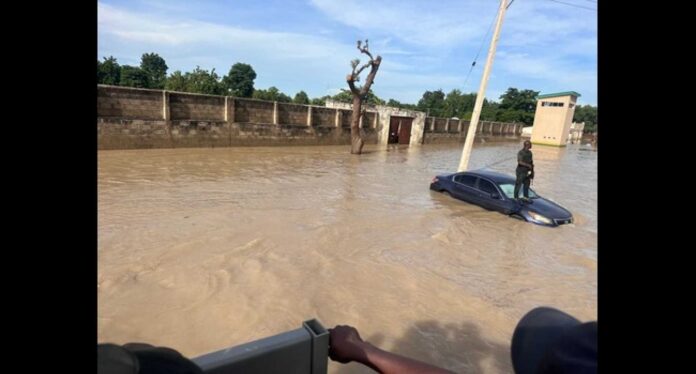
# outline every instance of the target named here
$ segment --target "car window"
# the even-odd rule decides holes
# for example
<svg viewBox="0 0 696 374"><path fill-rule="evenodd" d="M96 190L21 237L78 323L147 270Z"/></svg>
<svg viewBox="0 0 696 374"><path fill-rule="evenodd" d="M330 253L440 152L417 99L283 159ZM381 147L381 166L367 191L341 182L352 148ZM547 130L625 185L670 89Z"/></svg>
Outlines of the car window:
<svg viewBox="0 0 696 374"><path fill-rule="evenodd" d="M461 174L454 177L454 181L465 185L470 187L474 187L477 177L471 175Z"/></svg>
<svg viewBox="0 0 696 374"><path fill-rule="evenodd" d="M503 192L507 197L511 199L514 198L514 184L500 184L498 185ZM529 191L529 197L531 198L535 198L539 196L530 188ZM523 187L520 187L520 195L521 197L523 193L522 191Z"/></svg>
<svg viewBox="0 0 696 374"><path fill-rule="evenodd" d="M497 190L494 185L490 182L483 179L479 179L478 189L486 193L490 194L496 192L497 194Z"/></svg>

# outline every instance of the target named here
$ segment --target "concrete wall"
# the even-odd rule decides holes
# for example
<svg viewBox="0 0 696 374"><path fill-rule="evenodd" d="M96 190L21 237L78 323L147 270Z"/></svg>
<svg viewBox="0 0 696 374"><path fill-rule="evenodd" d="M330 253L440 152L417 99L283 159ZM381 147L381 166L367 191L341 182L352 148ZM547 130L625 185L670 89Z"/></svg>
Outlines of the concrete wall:
<svg viewBox="0 0 696 374"><path fill-rule="evenodd" d="M97 90L97 105L98 117L103 118L113 118L147 120L158 120L163 118L163 93L159 90L147 90L143 89L137 90L113 86L108 86L98 85Z"/></svg>
<svg viewBox="0 0 696 374"><path fill-rule="evenodd" d="M168 123L164 120L136 120L121 118L105 118L97 118L98 149L130 149L153 148L167 148L172 147L172 143Z"/></svg>
<svg viewBox="0 0 696 374"><path fill-rule="evenodd" d="M311 123L313 127L336 127L336 110L322 107L312 107L312 121Z"/></svg>
<svg viewBox="0 0 696 374"><path fill-rule="evenodd" d="M169 97L169 108L171 120L205 120L224 121L224 107L225 101L224 97L218 96L198 95L185 94L174 92L167 93Z"/></svg>
<svg viewBox="0 0 696 374"><path fill-rule="evenodd" d="M265 101L249 99L234 98L234 116L231 122L246 123L274 124L274 103L269 101Z"/></svg>
<svg viewBox="0 0 696 374"><path fill-rule="evenodd" d="M181 147L217 147L251 145L311 145L350 144L350 118L352 110L273 102L251 99L102 85L98 85L97 106L98 149L160 148ZM376 144L378 135L376 125L377 112L368 112L365 116L362 131L366 144Z"/></svg>
<svg viewBox="0 0 696 374"><path fill-rule="evenodd" d="M340 127L346 128L350 128L352 116L352 110L349 110L339 109L340 115Z"/></svg>
<svg viewBox="0 0 696 374"><path fill-rule="evenodd" d="M457 142L463 143L466 138L470 124L469 120L464 120L430 117L425 117L425 123L424 144L445 143ZM490 138L491 137L518 137L522 134L523 123L511 123L484 121L479 121L476 133L476 137Z"/></svg>
<svg viewBox="0 0 696 374"><path fill-rule="evenodd" d="M292 104L242 98L98 85L97 116L98 149L107 149L248 146L274 145L315 145L350 144L350 123L352 111L351 104L327 102L327 107ZM410 145L419 145L425 143L463 142L469 122L452 119L426 117L425 113L384 106L366 106L360 125L360 130L366 144L387 144L390 116L413 117ZM522 125L506 124L487 124L481 121L478 134L489 135L519 134ZM502 125L509 125L506 131ZM520 130L515 132L514 125Z"/></svg>
<svg viewBox="0 0 696 374"><path fill-rule="evenodd" d="M307 126L308 107L304 105L291 104L287 103L277 103L278 119L278 123L284 124L288 124L302 126Z"/></svg>

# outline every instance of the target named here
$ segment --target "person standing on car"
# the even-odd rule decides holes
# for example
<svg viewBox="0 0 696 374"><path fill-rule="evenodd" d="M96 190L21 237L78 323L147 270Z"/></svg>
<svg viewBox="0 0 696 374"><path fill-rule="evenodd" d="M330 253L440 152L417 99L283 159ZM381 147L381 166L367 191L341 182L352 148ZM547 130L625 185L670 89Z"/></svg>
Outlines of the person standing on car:
<svg viewBox="0 0 696 374"><path fill-rule="evenodd" d="M516 170L516 180L514 190L514 195L515 201L519 199L520 186L523 186L523 198L525 201L529 201L529 188L531 181L534 177L534 171L533 156L531 150L532 146L531 141L525 140L523 144L523 148L518 152L517 159L518 164Z"/></svg>

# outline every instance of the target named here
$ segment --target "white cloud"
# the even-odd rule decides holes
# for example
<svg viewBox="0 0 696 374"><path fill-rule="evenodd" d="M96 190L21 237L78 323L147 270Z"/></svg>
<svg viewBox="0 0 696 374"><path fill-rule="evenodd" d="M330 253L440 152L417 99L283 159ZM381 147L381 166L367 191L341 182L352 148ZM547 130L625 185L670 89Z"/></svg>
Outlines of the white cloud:
<svg viewBox="0 0 696 374"><path fill-rule="evenodd" d="M217 67L218 74L225 75L230 64L235 61L251 62L258 74L256 85L259 89L274 86L290 94L303 88L311 96L322 96L328 92L337 94L345 83L344 78L350 71L349 60L360 56L353 43L340 43L320 36L262 31L189 20L184 20L135 13L100 3L98 7L99 17L100 52L107 56L115 45L122 45L121 54L117 53L119 60L137 65L140 53L150 46L156 46L158 52L172 65L170 70L190 70L196 65L206 68ZM390 47L382 53L386 57L377 77L373 90L379 91L381 96L398 98L405 101L417 100L424 91L434 85L445 87L456 84L458 77L433 74L413 73L438 58L417 55L413 50ZM312 93L306 88L309 84L308 79L325 88ZM387 56L408 56L411 62L404 62ZM419 91L412 97L407 97L402 94L407 91ZM137 54L123 54L134 50L133 45L139 46ZM385 40L380 44L387 47L391 41Z"/></svg>
<svg viewBox="0 0 696 374"><path fill-rule="evenodd" d="M505 70L508 74L512 73L530 78L552 80L562 82L573 82L591 79L596 80L596 76L593 71L586 68L580 68L576 65L572 63L559 58L539 57L535 57L524 54L507 54L500 56L499 62L501 69Z"/></svg>
<svg viewBox="0 0 696 374"><path fill-rule="evenodd" d="M352 27L367 31L373 30L392 35L406 42L422 45L435 46L440 46L469 41L476 41L482 36L495 13L496 5L489 2L480 1L467 5L474 12L463 12L453 4L438 2L415 2L387 1L373 2L365 0L351 1L319 0L311 0L312 4L333 19Z"/></svg>
<svg viewBox="0 0 696 374"><path fill-rule="evenodd" d="M138 65L141 53L155 51L166 59L171 71L178 70L189 71L197 65L207 69L215 67L218 74L225 75L231 64L238 61L251 64L257 72L256 86L260 88L275 86L289 94L304 90L312 97L322 96L332 88L345 86L344 76L350 71L349 61L355 58L366 59L356 51L354 41L346 42L346 31L330 25L336 21L359 30L355 35L370 36L370 49L384 58L373 90L382 98L393 98L405 102L417 102L424 91L442 88L446 93L455 88L471 92L477 90L490 38L484 42L480 57L466 85L462 87L473 56L481 45L497 9L497 1L398 2L386 1L368 3L364 0L350 2L311 0L314 6L328 16L329 22L311 33L282 32L195 20L179 5L175 4L172 12L160 7L147 11L126 10L120 6L98 3L98 32L99 54L103 56L114 55L120 62ZM508 11L497 52L489 87L515 87L542 90L558 87L562 90L574 89L591 97L596 96L596 13L575 11L549 2L515 1Z"/></svg>
<svg viewBox="0 0 696 374"><path fill-rule="evenodd" d="M496 16L498 5L496 1L456 1L420 2L390 1L371 2L366 0L349 1L325 0L311 0L312 4L331 18L344 24L366 32L383 32L402 41L428 46L444 46L451 47L466 43L478 44L491 27ZM583 33L591 33L595 36L597 28L596 12L582 12L562 5L545 2L518 1L507 10L500 45L521 46L545 43Z"/></svg>
<svg viewBox="0 0 696 374"><path fill-rule="evenodd" d="M98 21L99 33L106 35L110 34L129 42L156 43L176 47L185 45L204 44L219 46L226 49L239 48L243 50L258 49L275 51L275 54L288 58L310 59L315 58L330 58L342 50L349 50L347 46L322 37L289 33L259 31L195 21L183 21L171 19L162 19L120 10L114 7L99 3L98 8Z"/></svg>
<svg viewBox="0 0 696 374"><path fill-rule="evenodd" d="M114 55L121 61L139 63L140 54L146 51L155 50L166 59L171 71L178 70L189 71L196 65L209 69L216 66L219 75L225 75L230 65L237 61L251 63L257 72L257 86L262 88L274 85L282 90L299 91L303 80L311 79L327 84L343 83L343 79L350 70L349 61L356 57L355 45L341 43L319 36L277 32L270 32L182 19L137 13L98 3L98 14L99 51L101 55Z"/></svg>
<svg viewBox="0 0 696 374"><path fill-rule="evenodd" d="M443 85L451 82L450 88L457 88L464 83L455 79L442 79L427 73L447 66L450 70L453 66L444 62L454 54L474 57L475 52L483 45L477 66L474 70L465 89L469 91L477 89L492 32L491 26L497 11L498 1L462 1L414 2L391 1L369 2L365 0L353 1L311 0L312 4L332 19L359 30L366 34L386 35L387 42L382 45L388 52L392 47L402 51L405 46L411 46L410 55L391 54L395 57L402 57L390 70L412 76L413 71ZM501 71L501 79L508 80L502 86L512 86L514 82L523 88L542 89L537 87L525 87L532 82L544 87L555 86L579 86L596 96L597 13L546 1L515 1L506 13L493 71ZM457 74L467 74L469 62L462 61L461 69L457 68ZM427 89L435 89L435 83ZM403 77L408 82L414 82Z"/></svg>
<svg viewBox="0 0 696 374"><path fill-rule="evenodd" d="M515 76L518 80L528 78L538 82L538 87L533 88L542 92L577 91L584 95L586 102L596 105L597 80L596 69L594 65L587 66L578 64L561 57L536 56L520 53L505 53L500 56L498 63L500 71L508 77Z"/></svg>

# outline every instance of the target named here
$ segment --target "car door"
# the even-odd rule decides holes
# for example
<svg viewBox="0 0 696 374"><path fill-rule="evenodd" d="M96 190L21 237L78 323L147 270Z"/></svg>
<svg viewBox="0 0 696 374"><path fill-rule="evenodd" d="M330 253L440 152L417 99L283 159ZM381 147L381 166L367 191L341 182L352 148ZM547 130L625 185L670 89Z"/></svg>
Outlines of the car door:
<svg viewBox="0 0 696 374"><path fill-rule="evenodd" d="M459 174L454 176L453 181L453 188L452 192L453 196L459 199L469 202L473 203L477 203L477 191L475 187L478 177L472 175L464 174Z"/></svg>
<svg viewBox="0 0 696 374"><path fill-rule="evenodd" d="M501 192L492 182L482 178L479 178L477 188L479 200L479 204L485 208L508 214L510 210L509 202L505 200Z"/></svg>

